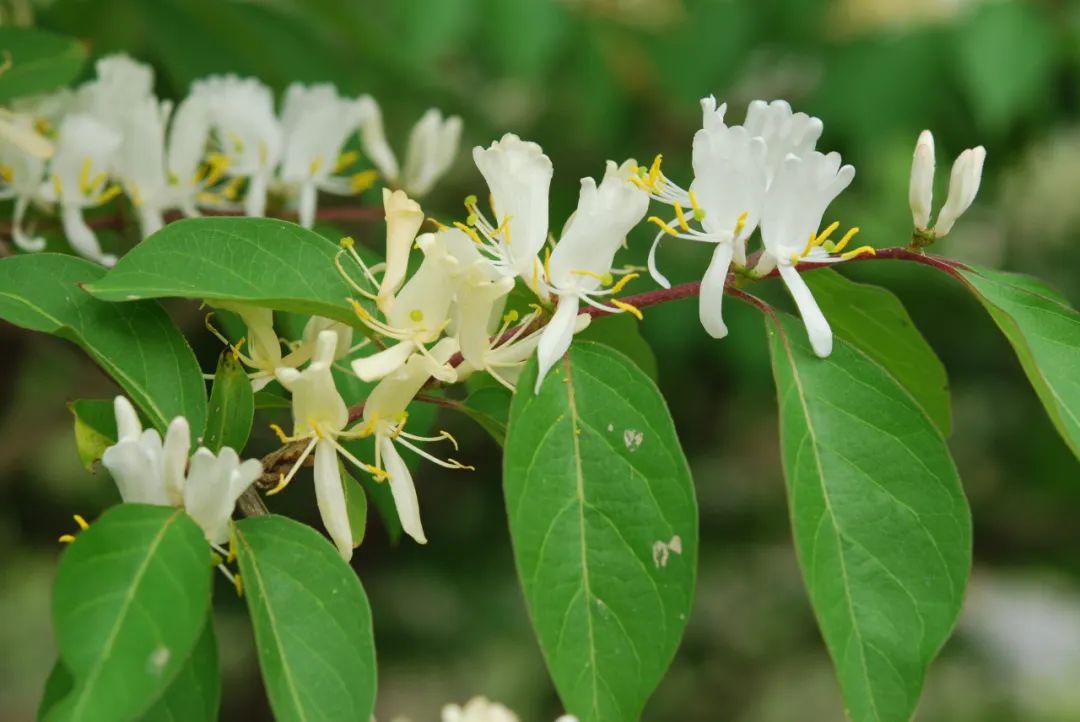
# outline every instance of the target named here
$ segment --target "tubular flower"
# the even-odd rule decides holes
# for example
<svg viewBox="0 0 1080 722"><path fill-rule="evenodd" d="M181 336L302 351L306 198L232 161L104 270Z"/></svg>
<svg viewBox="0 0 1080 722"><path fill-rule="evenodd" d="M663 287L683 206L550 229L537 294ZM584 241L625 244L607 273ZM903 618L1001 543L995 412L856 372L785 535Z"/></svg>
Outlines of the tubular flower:
<svg viewBox="0 0 1080 722"><path fill-rule="evenodd" d="M426 232L417 239L416 244L424 254L424 259L418 269L403 286L384 315L385 321L378 320L358 303L353 302L356 313L367 326L380 335L397 340L397 344L372 355L353 361L352 368L361 379L368 381L380 379L396 370L415 352L432 359L426 345L435 342L450 323L450 312L455 290L455 278L460 269L458 261L448 250L442 236ZM455 378L453 370L439 363L432 373L442 381L451 381Z"/></svg>
<svg viewBox="0 0 1080 722"><path fill-rule="evenodd" d="M556 311L540 337L537 351L539 368L536 385L537 392L546 373L569 347L576 326L580 301L612 313L627 311L641 318L638 309L613 298L635 274L629 274L614 283L611 268L615 254L629 232L645 215L649 199L648 193L629 181L637 167L636 162L630 159L620 166L609 160L599 187L591 177L582 179L577 209L568 221L547 265L546 284L557 297ZM596 299L610 298L611 306Z"/></svg>
<svg viewBox="0 0 1080 722"><path fill-rule="evenodd" d="M448 170L458 150L462 124L458 116L443 117L441 112L434 108L428 110L411 130L405 156L404 173L400 168L398 161L386 138L381 111L377 103L370 95L360 96L357 102L360 109L361 142L364 151L390 185L404 190L415 198L425 195Z"/></svg>
<svg viewBox="0 0 1080 722"><path fill-rule="evenodd" d="M287 436L274 426L283 443L306 441L304 449L288 473L280 477L278 485L269 493L276 494L286 487L307 458L314 451L314 480L317 503L324 525L342 557L347 560L351 558L353 550L352 537L338 461L338 454L362 470L378 475L382 473L358 459L341 445L339 439L353 439L369 435L368 431L353 429L348 431L349 412L334 383L331 369L338 341L337 334L325 329L318 334L311 363L302 371L291 368L278 368L276 378L292 395L293 435Z"/></svg>
<svg viewBox="0 0 1080 722"><path fill-rule="evenodd" d="M37 194L44 172L46 162L53 152L52 145L35 130L33 117L26 115L3 112L0 116L0 199L14 198L12 225L12 239L19 249L26 252L38 252L45 248L45 238L27 236L23 229L23 221L30 202Z"/></svg>
<svg viewBox="0 0 1080 722"><path fill-rule="evenodd" d="M218 162L226 167L228 176L247 179L243 208L247 216L264 216L268 186L272 172L280 159L282 148L282 128L274 112L273 97L269 88L253 78L240 78L234 75L212 76L192 84L191 95L204 100L211 139L216 142Z"/></svg>
<svg viewBox="0 0 1080 722"><path fill-rule="evenodd" d="M187 420L180 416L170 422L164 441L155 429L143 430L134 408L126 398L117 396L114 403L118 435L118 443L107 448L102 457L102 464L111 472L124 503L140 503L183 508L200 526L209 542L216 545L224 543L229 537L228 523L238 498L262 473L261 463L256 460L241 461L233 449L225 447L216 455L207 448L199 448L191 458L189 467L190 431Z"/></svg>
<svg viewBox="0 0 1080 722"><path fill-rule="evenodd" d="M286 91L282 112L283 150L279 180L289 195L297 198L300 225L310 228L314 223L318 189L345 196L367 190L375 180L371 171L340 175L356 163L356 152L343 152L343 146L360 125L361 109L357 102L339 96L333 85L325 84L306 86L294 82Z"/></svg>
<svg viewBox="0 0 1080 722"><path fill-rule="evenodd" d="M865 246L845 252L844 248L859 229L850 229L839 242L830 241L830 236L840 226L836 221L823 231L818 231L825 211L834 198L850 184L856 172L851 165L842 165L839 153L822 154L815 151L800 157L789 155L770 186L765 202L761 224L764 249L756 270L760 275L778 267L780 275L793 298L805 323L812 348L819 357L827 357L832 351L832 332L805 282L795 268L800 262L829 263L844 260L866 253L874 253L873 247Z"/></svg>
<svg viewBox="0 0 1080 722"><path fill-rule="evenodd" d="M114 265L116 256L103 253L95 235L83 218L82 209L104 204L121 193L121 187L107 183L114 155L121 145L121 135L86 113L75 113L65 117L60 126L56 147L50 166L51 179L42 185L40 194L45 200L59 204L63 229L71 245L80 255L107 266Z"/></svg>
<svg viewBox="0 0 1080 722"><path fill-rule="evenodd" d="M385 314L393 304L394 296L401 287L405 279L409 255L417 234L424 220L424 214L419 204L407 196L405 192L400 190L394 191L384 188L382 193L386 224L386 266L379 284L376 301L378 306Z"/></svg>
<svg viewBox="0 0 1080 722"><path fill-rule="evenodd" d="M548 197L553 171L551 160L536 143L524 141L514 134L508 133L485 149L478 146L473 149L474 162L484 177L491 193L493 221L489 220L479 211L474 196L466 200L466 207L470 211L469 226L464 227L503 275L519 276L536 291L541 263L537 256L547 240L548 230Z"/></svg>
<svg viewBox="0 0 1080 722"><path fill-rule="evenodd" d="M415 396L433 375L441 369L458 349L456 341L450 338L443 338L425 355L416 354L377 384L365 402L363 415L364 429L375 436L375 468L388 478L396 509L404 531L417 542L423 544L427 541L421 523L416 492L411 474L395 445L400 445L441 466L453 469L472 469L453 459L441 460L416 445L420 442L447 440L457 449L457 442L445 431L434 437L416 436L405 431L408 415L406 409Z"/></svg>
<svg viewBox="0 0 1080 722"><path fill-rule="evenodd" d="M955 222L970 206L978 193L986 152L983 145L964 150L956 159L952 167L947 198L939 212L934 229L928 229L932 208L932 192L935 164L933 136L929 130L924 130L919 136L913 157L909 193L909 200L916 232L931 239L943 237L949 233Z"/></svg>

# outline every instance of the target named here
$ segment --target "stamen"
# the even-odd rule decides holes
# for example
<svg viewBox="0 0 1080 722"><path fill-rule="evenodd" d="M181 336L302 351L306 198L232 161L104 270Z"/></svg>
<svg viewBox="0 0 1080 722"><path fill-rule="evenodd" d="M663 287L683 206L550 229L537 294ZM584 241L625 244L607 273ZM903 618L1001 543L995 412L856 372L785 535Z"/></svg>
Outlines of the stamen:
<svg viewBox="0 0 1080 722"><path fill-rule="evenodd" d="M610 302L618 308L622 310L630 313L640 321L643 320L643 314L638 308L626 302L616 299L610 299Z"/></svg>
<svg viewBox="0 0 1080 722"><path fill-rule="evenodd" d="M687 223L682 207L678 202L672 204L676 214L680 228L685 232L689 233L691 229Z"/></svg>
<svg viewBox="0 0 1080 722"><path fill-rule="evenodd" d="M287 475L279 475L279 482L275 487L267 492L268 497L281 492L289 483L295 475L303 463L310 454L319 440L317 436L313 436L298 459L291 468Z"/></svg>
<svg viewBox="0 0 1080 722"><path fill-rule="evenodd" d="M835 221L827 227L822 233L816 236L814 244L815 246L822 245L829 237L840 225L838 221Z"/></svg>
<svg viewBox="0 0 1080 722"><path fill-rule="evenodd" d="M631 281L639 277L639 274L635 273L627 273L613 286L611 287L610 292L614 294L619 292Z"/></svg>
<svg viewBox="0 0 1080 722"><path fill-rule="evenodd" d="M688 191L688 195L694 215L695 220L699 222L703 221L705 216L705 212L699 205L694 190Z"/></svg>
<svg viewBox="0 0 1080 722"><path fill-rule="evenodd" d="M350 190L354 193L360 193L367 190L373 186L378 179L379 175L376 170L366 170L353 174L350 178Z"/></svg>
<svg viewBox="0 0 1080 722"><path fill-rule="evenodd" d="M679 235L677 231L668 224L658 217L654 216L650 216L646 221L653 223L662 229L662 230L670 235L678 237Z"/></svg>
<svg viewBox="0 0 1080 722"><path fill-rule="evenodd" d="M840 253L853 237L859 232L860 228L858 227L852 227L835 246L832 250L835 253Z"/></svg>
<svg viewBox="0 0 1080 722"><path fill-rule="evenodd" d="M82 162L78 178L78 187L83 195L90 195L91 191L90 175L92 171L92 156L86 156Z"/></svg>
<svg viewBox="0 0 1080 722"><path fill-rule="evenodd" d="M78 514L74 514L73 517L74 520L81 530L86 530L89 526L88 522L82 516Z"/></svg>
<svg viewBox="0 0 1080 722"><path fill-rule="evenodd" d="M71 534L62 534L58 539L59 543L69 544L75 540L75 536Z"/></svg>
<svg viewBox="0 0 1080 722"><path fill-rule="evenodd" d="M335 174L339 173L349 166L356 162L359 158L359 153L355 150L350 150L343 153L341 153L336 161L332 172Z"/></svg>
<svg viewBox="0 0 1080 722"><path fill-rule="evenodd" d="M840 259L847 260L865 254L876 255L876 251L872 246L866 245L841 254Z"/></svg>
<svg viewBox="0 0 1080 722"><path fill-rule="evenodd" d="M749 211L744 211L738 218L733 231L733 237L736 239L744 228L746 224L749 213Z"/></svg>

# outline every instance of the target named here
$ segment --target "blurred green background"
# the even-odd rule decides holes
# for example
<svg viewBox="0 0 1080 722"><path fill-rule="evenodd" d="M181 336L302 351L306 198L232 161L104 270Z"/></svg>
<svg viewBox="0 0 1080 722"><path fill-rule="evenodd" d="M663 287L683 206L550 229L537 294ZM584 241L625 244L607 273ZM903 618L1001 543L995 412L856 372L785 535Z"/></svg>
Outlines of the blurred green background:
<svg viewBox="0 0 1080 722"><path fill-rule="evenodd" d="M181 98L192 79L225 70L258 76L280 92L290 81L333 81L346 94L371 93L382 103L392 144L401 152L410 124L432 105L465 119L464 152L424 208L444 220L461 216L461 198L485 190L466 149L510 130L539 142L555 163L551 225L558 229L576 198L578 177L601 174L604 160L664 154L667 175L688 183L690 139L701 118L697 100L710 92L730 103L729 119L739 122L749 99L782 97L825 120L821 147L838 150L859 170L855 182L828 215L862 228L861 242L882 246L904 244L911 233L906 197L910 155L918 130L932 128L938 141L939 182L957 151L982 143L989 153L980 199L936 253L1042 276L1075 303L1080 299L1080 6L1071 1L879 0L403 0L372 2L335 0L2 0L3 22L28 21L84 40L92 58L120 50L154 65L161 97ZM963 620L931 672L918 721L1054 722L1080 719L1080 469L1050 425L1009 349L985 313L955 285L928 269L889 262L850 266L850 277L883 283L899 295L949 369L955 418L951 442L975 519L975 568ZM659 359L660 379L693 469L703 520L697 603L682 649L645 713L645 720L770 722L842 720L838 691L803 591L789 538L778 450L775 405L762 324L754 311L729 303L730 338L717 343L701 332L693 300L650 309L641 328ZM376 519L353 561L372 599L380 659L378 717L435 720L442 703L482 693L514 707L525 721L553 719L559 710L516 587L500 492L498 448L466 418L441 421L458 435L475 473L450 473L427 464L417 479L430 545L391 545ZM106 473L88 474L78 464L66 400L113 395L111 382L71 345L0 326L0 541L0 722L31 719L54 653L49 620L49 588L71 512L93 515L118 499ZM269 720L242 606L221 587L218 627L226 676L222 720ZM709 250L668 243L660 260L673 281L700 276ZM218 350L191 304L173 306L208 370ZM298 484L271 506L313 520L310 485ZM628 262L642 259L652 233L642 228L632 236ZM382 239L378 223L342 229L373 243Z"/></svg>

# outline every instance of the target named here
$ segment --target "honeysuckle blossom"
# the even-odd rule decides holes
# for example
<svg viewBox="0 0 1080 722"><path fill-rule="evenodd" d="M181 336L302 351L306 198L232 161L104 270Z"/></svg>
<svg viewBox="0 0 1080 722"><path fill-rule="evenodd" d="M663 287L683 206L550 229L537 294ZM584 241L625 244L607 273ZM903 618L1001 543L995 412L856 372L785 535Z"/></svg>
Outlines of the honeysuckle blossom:
<svg viewBox="0 0 1080 722"><path fill-rule="evenodd" d="M474 162L486 181L491 194L493 220L488 220L478 209L475 198L468 199L466 205L470 212L469 225L462 228L474 236L481 248L503 275L518 275L536 291L542 270L538 255L548 238L548 199L553 170L551 161L538 144L522 140L516 135L508 133L487 148L478 146L473 149Z"/></svg>
<svg viewBox="0 0 1080 722"><path fill-rule="evenodd" d="M53 146L35 130L33 117L27 115L5 112L0 112L0 199L14 199L12 222L12 239L19 249L28 252L42 251L45 246L44 238L28 236L22 227L26 211L39 189L47 160L53 153Z"/></svg>
<svg viewBox="0 0 1080 722"><path fill-rule="evenodd" d="M269 181L282 153L282 128L274 110L273 96L269 88L255 79L226 75L209 77L192 84L191 95L202 99L207 116L208 126L217 145L217 153L229 176L248 179L243 204L244 213L249 216L264 216Z"/></svg>
<svg viewBox="0 0 1080 722"><path fill-rule="evenodd" d="M425 195L448 170L458 152L462 123L458 116L443 117L442 112L434 108L428 110L411 130L402 171L396 156L386 138L381 111L377 103L370 95L360 96L357 102L360 109L361 141L363 150L390 185L405 190L410 196L419 197Z"/></svg>
<svg viewBox="0 0 1080 722"><path fill-rule="evenodd" d="M338 454L365 472L381 475L374 467L361 461L342 446L339 440L361 438L371 432L357 427L348 431L349 411L335 385L331 369L338 343L338 336L332 330L322 330L318 335L310 364L302 371L292 368L277 368L276 378L292 395L293 434L288 436L274 426L283 443L306 441L305 447L288 473L281 476L278 485L268 494L276 494L287 486L310 454L314 451L314 480L317 503L325 528L344 559L349 560L353 554L352 535L338 461Z"/></svg>
<svg viewBox="0 0 1080 722"><path fill-rule="evenodd" d="M929 130L924 130L918 138L912 162L909 191L909 201L916 232L931 239L943 237L948 234L955 222L970 206L978 193L986 152L983 146L966 149L956 159L952 167L947 198L939 213L933 229L929 228L932 209L933 184L935 169L935 152L933 136Z"/></svg>
<svg viewBox="0 0 1080 722"><path fill-rule="evenodd" d="M417 542L423 544L427 541L420 518L417 496L411 473L395 446L400 445L441 466L453 469L470 468L453 459L442 460L423 450L416 443L449 440L457 448L456 441L445 431L434 437L413 435L405 430L408 416L406 409L411 401L432 376L444 369L451 356L459 350L453 338L443 338L425 354L414 354L403 364L382 379L371 392L364 405L363 417L364 429L375 436L375 468L386 474L403 530Z"/></svg>
<svg viewBox="0 0 1080 722"><path fill-rule="evenodd" d="M289 195L296 198L300 225L310 227L314 224L318 189L345 196L367 190L375 180L373 172L343 173L354 165L359 155L355 152L343 152L344 144L357 129L361 120L361 106L355 101L341 97L332 84L305 85L294 82L286 91L282 112L283 152L278 179Z"/></svg>
<svg viewBox="0 0 1080 722"><path fill-rule="evenodd" d="M83 209L103 204L120 194L121 188L108 182L113 157L122 142L120 134L85 112L65 116L60 126L54 152L49 168L50 178L41 186L40 195L43 199L58 204L63 229L73 249L83 256L107 266L113 265L117 257L102 252L96 236L82 216Z"/></svg>
<svg viewBox="0 0 1080 722"><path fill-rule="evenodd" d="M556 310L540 336L537 351L539 369L536 384L537 392L546 373L566 351L572 339L581 302L609 312L628 311L640 317L639 310L613 297L635 274L628 274L615 283L611 272L614 256L629 232L645 215L649 200L648 193L628 180L636 173L637 163L631 159L620 166L609 160L599 187L591 177L582 179L577 209L566 224L561 237L545 266L545 284L557 298Z"/></svg>
<svg viewBox="0 0 1080 722"><path fill-rule="evenodd" d="M191 440L189 424L184 417L177 417L169 424L164 440L155 429L143 430L136 411L126 398L119 396L114 401L118 438L117 443L107 448L102 457L102 462L112 475L124 502L181 507L198 523L210 544L223 544L229 537L229 523L237 499L262 473L261 463L256 460L241 461L233 449L226 447L216 454L202 446L189 458Z"/></svg>
<svg viewBox="0 0 1080 722"><path fill-rule="evenodd" d="M376 302L381 311L387 312L393 303L394 296L401 287L405 279L410 252L424 219L424 214L419 204L407 196L405 192L400 190L394 191L384 188L382 193L386 224L386 254L385 269L379 284Z"/></svg>
<svg viewBox="0 0 1080 722"><path fill-rule="evenodd" d="M519 722L518 716L504 705L489 700L482 696L477 696L466 702L464 706L453 704L445 705L441 712L441 722ZM557 718L554 722L579 722L575 716L566 714Z"/></svg>

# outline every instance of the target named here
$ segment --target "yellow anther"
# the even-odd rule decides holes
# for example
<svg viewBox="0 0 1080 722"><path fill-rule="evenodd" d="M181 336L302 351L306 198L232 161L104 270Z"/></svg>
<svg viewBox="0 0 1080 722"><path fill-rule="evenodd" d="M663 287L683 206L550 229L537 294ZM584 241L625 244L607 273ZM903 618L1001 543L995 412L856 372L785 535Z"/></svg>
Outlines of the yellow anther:
<svg viewBox="0 0 1080 722"><path fill-rule="evenodd" d="M240 186L244 183L244 177L238 176L231 179L223 188L221 192L224 197L229 200L235 200L239 195Z"/></svg>
<svg viewBox="0 0 1080 722"><path fill-rule="evenodd" d="M414 309L409 312L409 318L414 322L418 323L423 321L424 315L421 309Z"/></svg>
<svg viewBox="0 0 1080 722"><path fill-rule="evenodd" d="M849 230L835 246L832 250L835 253L839 253L859 231L859 227L854 227Z"/></svg>
<svg viewBox="0 0 1080 722"><path fill-rule="evenodd" d="M835 221L827 227L823 232L815 237L814 244L815 246L823 244L829 237L840 225L838 221Z"/></svg>
<svg viewBox="0 0 1080 722"><path fill-rule="evenodd" d="M661 168L662 158L662 154L657 154L648 172L648 182L651 187L655 188L658 180L662 177Z"/></svg>
<svg viewBox="0 0 1080 722"><path fill-rule="evenodd" d="M454 221L454 226L466 233L477 245L482 245L482 241L477 233L470 227L460 222Z"/></svg>
<svg viewBox="0 0 1080 722"><path fill-rule="evenodd" d="M794 263L799 259L806 257L816 245L816 235L811 232L806 244L801 252L793 255Z"/></svg>
<svg viewBox="0 0 1080 722"><path fill-rule="evenodd" d="M634 316L639 320L643 320L643 314L639 309L631 304L625 302L617 299L611 299L611 303L623 311L631 313Z"/></svg>
<svg viewBox="0 0 1080 722"><path fill-rule="evenodd" d="M83 530L87 529L89 527L89 523L79 514L74 514L73 518L77 525Z"/></svg>
<svg viewBox="0 0 1080 722"><path fill-rule="evenodd" d="M80 170L78 178L78 187L83 195L89 195L91 190L90 180L90 175L92 171L92 157L86 156L83 161Z"/></svg>
<svg viewBox="0 0 1080 722"><path fill-rule="evenodd" d="M333 173L339 173L356 162L359 158L359 153L355 150L351 150L340 154L336 161L333 169Z"/></svg>
<svg viewBox="0 0 1080 722"><path fill-rule="evenodd" d="M802 257L797 253L791 253L790 260L792 265L797 265Z"/></svg>
<svg viewBox="0 0 1080 722"><path fill-rule="evenodd" d="M378 172L374 170L367 170L353 174L350 179L350 188L352 192L359 193L371 188L375 183L378 178Z"/></svg>
<svg viewBox="0 0 1080 722"><path fill-rule="evenodd" d="M62 534L58 539L59 543L69 544L75 540L75 536L71 534Z"/></svg>
<svg viewBox="0 0 1080 722"><path fill-rule="evenodd" d="M639 277L639 274L635 273L630 273L621 277L617 283L611 288L611 293L618 293L631 281Z"/></svg>
<svg viewBox="0 0 1080 722"><path fill-rule="evenodd" d="M0 164L0 179L1 179L8 183L11 183L13 178L13 170L11 166L4 164Z"/></svg>
<svg viewBox="0 0 1080 722"><path fill-rule="evenodd" d="M133 206L137 208L143 205L143 200L140 193L139 188L137 183L131 182L133 183L129 183L129 193Z"/></svg>
<svg viewBox="0 0 1080 722"><path fill-rule="evenodd" d="M197 199L200 203L210 205L215 205L221 202L221 197L217 194L206 192L201 192L197 194Z"/></svg>
<svg viewBox="0 0 1080 722"><path fill-rule="evenodd" d="M242 337L239 342L234 345L230 346L234 360L239 362L241 359L240 347L247 341L247 337Z"/></svg>
<svg viewBox="0 0 1080 722"><path fill-rule="evenodd" d="M610 282L611 276L608 274L602 275L593 271L584 269L574 269L570 272L575 275L580 275L590 277L595 279L607 286ZM605 275L609 281L605 284Z"/></svg>
<svg viewBox="0 0 1080 722"><path fill-rule="evenodd" d="M659 227L665 232L673 236L679 236L678 232L668 224L658 217L654 216L650 216L646 221L653 223Z"/></svg>
<svg viewBox="0 0 1080 722"><path fill-rule="evenodd" d="M344 236L339 241L339 245L346 249L352 249L355 245L355 241L353 237L349 236Z"/></svg>
<svg viewBox="0 0 1080 722"><path fill-rule="evenodd" d="M674 202L673 205L680 228L685 232L690 232L690 228L687 223L682 207L678 202Z"/></svg>
<svg viewBox="0 0 1080 722"><path fill-rule="evenodd" d="M282 444L286 444L290 442L290 438L283 430L279 425L275 423L271 423L269 427L275 434L278 438Z"/></svg>
<svg viewBox="0 0 1080 722"><path fill-rule="evenodd" d="M53 174L52 179L53 188L57 198L61 198L63 194L63 185L61 180L57 174Z"/></svg>
<svg viewBox="0 0 1080 722"><path fill-rule="evenodd" d="M628 179L629 181L639 188L648 192L652 190L646 182L642 178L637 175L631 175Z"/></svg>
<svg viewBox="0 0 1080 722"><path fill-rule="evenodd" d="M741 232L745 227L748 217L750 211L744 211L738 218L733 231L733 236L738 237Z"/></svg>
<svg viewBox="0 0 1080 722"><path fill-rule="evenodd" d="M362 320L367 321L372 319L371 314L355 299L350 298L345 300L349 302L357 316Z"/></svg>
<svg viewBox="0 0 1080 722"><path fill-rule="evenodd" d="M206 174L201 183L206 186L213 186L221 177L230 164L229 158L219 153L209 153L206 160L207 164ZM198 175L196 179L198 183Z"/></svg>
<svg viewBox="0 0 1080 722"><path fill-rule="evenodd" d="M244 587L241 574L240 573L236 573L233 578L233 583L237 593L239 597L244 597Z"/></svg>
<svg viewBox="0 0 1080 722"><path fill-rule="evenodd" d="M519 314L517 310L512 309L503 315L502 319L503 323L511 323L516 322L519 318Z"/></svg>
<svg viewBox="0 0 1080 722"><path fill-rule="evenodd" d="M434 218L430 217L426 220L436 227L436 229L440 231L447 230L448 227Z"/></svg>
<svg viewBox="0 0 1080 722"><path fill-rule="evenodd" d="M511 241L509 227L509 223L511 219L511 216L506 216L498 228L497 228L492 235L503 235L505 239L503 239L506 244L510 244Z"/></svg>
<svg viewBox="0 0 1080 722"><path fill-rule="evenodd" d="M844 253L842 253L840 257L845 260L857 257L858 256L866 254L872 255L876 255L876 251L873 247L866 245Z"/></svg>
<svg viewBox="0 0 1080 722"><path fill-rule="evenodd" d="M550 267L550 260L552 251L550 246L545 248L545 255L543 265L545 277L550 283L552 280L552 273Z"/></svg>
<svg viewBox="0 0 1080 722"><path fill-rule="evenodd" d="M112 185L99 195L97 199L99 204L105 204L122 193L122 188L117 185Z"/></svg>
<svg viewBox="0 0 1080 722"><path fill-rule="evenodd" d="M228 554L226 561L230 563L237 558L236 545L235 526L230 522Z"/></svg>
<svg viewBox="0 0 1080 722"><path fill-rule="evenodd" d="M539 275L541 264L539 260L534 257L533 260L533 268L532 279L531 287L534 289L538 288L539 280Z"/></svg>
<svg viewBox="0 0 1080 722"><path fill-rule="evenodd" d="M389 477L388 473L382 469L366 463L364 465L365 470L373 477L376 482L383 482Z"/></svg>
<svg viewBox="0 0 1080 722"><path fill-rule="evenodd" d="M696 193L692 190L688 191L688 196L692 207L695 220L699 222L703 221L705 214L704 210L700 206L697 200Z"/></svg>

